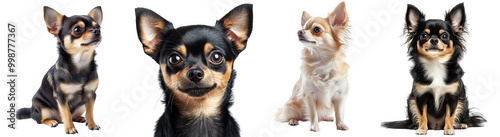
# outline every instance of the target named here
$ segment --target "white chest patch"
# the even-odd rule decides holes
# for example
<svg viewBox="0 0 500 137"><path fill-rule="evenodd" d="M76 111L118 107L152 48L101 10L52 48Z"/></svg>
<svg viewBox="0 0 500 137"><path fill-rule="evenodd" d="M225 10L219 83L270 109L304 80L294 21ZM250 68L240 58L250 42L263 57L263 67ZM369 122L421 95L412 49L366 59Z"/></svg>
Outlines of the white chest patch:
<svg viewBox="0 0 500 137"><path fill-rule="evenodd" d="M432 79L432 83L429 85L423 85L419 86L419 91L418 91L421 95L427 92L432 92L435 100L434 99L435 105L435 109L438 110L440 105L443 101L441 97L447 93L452 93L456 92L458 87L458 83L454 83L447 85L445 82L446 77L447 79L446 68L445 63L441 61L437 60L432 60L430 61L424 58L420 58L423 64L425 71L425 75L428 79Z"/></svg>
<svg viewBox="0 0 500 137"><path fill-rule="evenodd" d="M433 80L431 84L431 85L438 86L444 86L445 84L445 79L447 78L446 71L445 63L437 60L434 60L430 61L424 58L420 58L421 62L422 61L425 71L425 76L428 78Z"/></svg>

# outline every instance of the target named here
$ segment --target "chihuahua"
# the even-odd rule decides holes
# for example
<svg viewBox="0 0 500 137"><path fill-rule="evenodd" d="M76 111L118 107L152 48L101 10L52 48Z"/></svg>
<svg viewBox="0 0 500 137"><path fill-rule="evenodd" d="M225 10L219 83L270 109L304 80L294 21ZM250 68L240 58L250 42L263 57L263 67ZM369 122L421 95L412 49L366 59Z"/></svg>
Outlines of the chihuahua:
<svg viewBox="0 0 500 137"><path fill-rule="evenodd" d="M136 26L139 39L143 46L144 52L156 61L160 65L159 75L160 84L163 90L164 96L165 109L163 114L157 122L154 137L239 137L239 128L234 118L230 115L229 108L232 104L232 88L236 73L233 69L233 63L236 58L246 47L247 41L252 31L252 25L253 13L251 4L243 4L233 9L222 18L216 22L215 26L195 25L174 28L173 24L149 9L141 8L135 8L136 18Z"/></svg>
<svg viewBox="0 0 500 137"><path fill-rule="evenodd" d="M76 15L69 17L62 15L53 9L46 6L44 8L44 17L48 32L54 35L58 40L57 44L59 52L59 56L57 61L48 71L43 78L40 88L32 98L32 108L21 108L17 113L17 119L33 118L38 124L42 123L55 128L61 121L65 126L65 133L72 134L78 133L72 122L86 122L89 130L98 130L101 128L94 122L93 115L93 110L96 97L96 91L98 84L98 77L96 69L96 64L94 60L95 53L95 49L101 42L100 24L102 23L103 16L102 11L100 6L94 8L86 15ZM86 111L86 117L81 116Z"/></svg>
<svg viewBox="0 0 500 137"><path fill-rule="evenodd" d="M299 121L304 121L311 120L311 125L310 130L315 132L319 131L319 121L332 121L335 119L331 116L335 110L336 125L338 130L348 130L343 118L344 103L348 92L348 82L347 78L348 64L344 61L345 57L344 50L346 46L345 43L347 38L348 16L345 7L345 3L343 2L337 6L333 12L329 14L327 18L317 17L313 17L305 11L303 13L301 23L303 29L298 31L298 36L299 40L305 47L302 52L302 74L294 87L292 95L284 107L279 110L276 115L276 120L282 122L288 122L290 126L297 125Z"/></svg>
<svg viewBox="0 0 500 137"><path fill-rule="evenodd" d="M430 20L425 20L425 15L414 6L409 3L407 8L405 33L407 34L408 50L408 55L414 63L411 73L414 80L412 91L407 100L407 106L408 119L403 121L388 122L382 123L382 126L389 128L417 129L416 135L426 135L429 128L436 130L444 129L444 135L454 135L454 129L464 129L468 127L477 127L486 121L481 114L469 112L465 86L461 78L464 73L459 63L465 50L463 35L467 32L464 4L460 3L451 10L445 14L445 21L436 19Z"/></svg>

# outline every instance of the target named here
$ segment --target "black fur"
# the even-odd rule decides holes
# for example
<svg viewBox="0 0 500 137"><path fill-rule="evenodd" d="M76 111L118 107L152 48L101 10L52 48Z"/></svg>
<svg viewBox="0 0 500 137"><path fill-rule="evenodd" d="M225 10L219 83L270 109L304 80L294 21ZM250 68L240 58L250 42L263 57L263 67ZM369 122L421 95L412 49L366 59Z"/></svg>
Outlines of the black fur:
<svg viewBox="0 0 500 137"><path fill-rule="evenodd" d="M71 115L80 107L85 105L89 101L94 101L96 97L95 89L85 89L85 87L90 81L98 79L97 68L94 58L96 53L95 53L94 49L89 50L90 56L81 57L80 59L90 61L88 62L81 62L81 60L73 60L72 54L79 54L77 53L71 53L67 51L69 50L80 52L82 51L79 47L96 47L101 40L99 21L96 26L91 22L97 22L89 15L76 15L69 17L61 15L54 10L48 7L44 7L45 17L46 23L51 22L50 26L59 27L56 31L52 32L49 30L57 39L57 45L59 56L56 63L49 69L43 78L39 89L34 95L32 99L32 104L31 108L22 108L17 111L17 119L22 119L31 118L39 124L43 122L42 116L42 109L50 110L54 113L43 114L48 117L44 120L55 120L60 123L63 122L62 114L54 115L52 114L58 114L60 110L59 105L69 108ZM89 42L80 46L81 43L73 43L74 40L81 39L83 35L73 35L74 27L79 21L84 23L82 34L86 33L86 40L81 40L84 42ZM60 84L81 84L81 89L76 89L73 91L66 93L64 88ZM101 18L102 14L101 8L98 6L91 11L95 10L100 14L99 18ZM61 18L61 22L53 22L47 21L59 17ZM65 131L69 134L77 133L76 129L73 131ZM65 123L65 125L70 125L69 123ZM82 64L78 66L76 63ZM57 103L61 101L61 105ZM67 102L67 106L63 104Z"/></svg>
<svg viewBox="0 0 500 137"><path fill-rule="evenodd" d="M165 108L164 112L157 122L154 135L156 137L239 137L239 127L235 120L230 114L229 109L232 104L232 86L237 73L231 68L227 67L228 63L232 63L246 46L247 38L250 36L252 28L252 4L243 4L231 10L228 14L217 21L215 26L195 25L174 28L173 24L149 9L141 8L136 8L136 22L139 39L143 43L144 52L151 57L160 65L165 65L165 73L160 66L159 79L164 95L163 103L165 104ZM199 97L210 92L216 92L211 89L207 90L198 90L194 92L189 90L184 90L185 87L207 87L201 83L189 81L181 81L181 85L177 87L169 87L169 83L164 79L164 75L171 77L187 77L184 75L180 75L183 71L197 69L204 68L209 70L203 70L221 74L231 73L223 95L221 101L217 106L217 114L208 116L193 116L185 113L191 113L191 110L182 109L186 106L178 106L175 96L177 92L181 92L193 97ZM237 21L231 18L238 18L245 21L247 33L245 39L235 38L233 39L228 38L234 32L223 22L226 20ZM225 61L221 64L215 64L210 62L204 50L206 42L212 44L213 48L210 55L215 52L220 53L223 57ZM178 64L173 64L170 62L171 56L180 55L182 61ZM153 21L147 24L164 24L162 28L140 24L145 21ZM182 55L178 49L181 46L186 46L186 55ZM152 29L157 29L157 32L152 34L145 31ZM148 39L143 35L154 36L153 40ZM239 43L245 46L242 48L237 48ZM221 85L213 85L217 87Z"/></svg>
<svg viewBox="0 0 500 137"><path fill-rule="evenodd" d="M406 16L406 24L405 31L407 35L407 42L409 43L408 52L410 60L414 62L414 65L410 72L414 80L412 91L408 98L407 105L408 105L407 112L408 119L402 121L386 122L382 123L382 127L401 129L417 129L419 125L417 118L412 117L417 115L412 112L410 106L412 101L415 101L419 112L423 113L423 105L428 104L427 115L437 118L443 118L446 114L445 105L449 105L451 108L455 108L459 103L462 104L461 113L455 116L460 120L454 122L465 124L470 127L477 127L482 125L482 123L486 121L482 115L478 113L470 113L469 111L465 85L461 79L464 73L459 63L465 50L464 41L462 35L467 32L465 21L466 21L465 11L463 3L456 5L451 11L446 13L445 20L425 20L425 15L414 6L409 3ZM447 93L444 95L439 97L442 101L439 106L439 109L434 109L435 101L435 96L429 92L420 95L416 89L416 84L428 85L432 83L434 79L427 77L425 67L420 59L419 51L417 50L417 46L421 46L430 39L422 38L421 36L425 29L428 29L432 32L437 32L442 29L450 33L449 39L439 39L448 46L451 46L449 42L453 42L454 51L451 55L451 58L445 63L446 77L444 81L446 85L453 83L458 82L458 90L453 94ZM459 22L462 28L457 31L453 28L451 18L453 14L462 14L462 18ZM416 15L416 22L419 24L414 24L410 18L412 13ZM437 127L437 129L441 129L444 127ZM420 45L416 44L419 40ZM450 115L453 115L453 109Z"/></svg>

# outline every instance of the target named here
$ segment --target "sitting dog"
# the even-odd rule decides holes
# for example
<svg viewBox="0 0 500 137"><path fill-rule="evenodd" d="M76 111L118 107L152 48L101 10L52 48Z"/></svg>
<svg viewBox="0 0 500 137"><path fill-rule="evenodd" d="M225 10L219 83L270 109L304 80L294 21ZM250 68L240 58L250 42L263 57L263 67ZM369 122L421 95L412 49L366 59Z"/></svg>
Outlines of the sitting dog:
<svg viewBox="0 0 500 137"><path fill-rule="evenodd" d="M46 6L44 8L44 17L48 32L56 37L58 41L59 57L57 61L48 71L43 78L39 89L32 98L32 108L21 108L17 113L17 119L33 118L38 124L42 123L55 128L59 123L63 122L65 126L65 133L72 134L78 133L72 122L87 122L87 125L90 130L98 130L101 128L94 122L93 115L93 109L96 96L96 91L98 84L98 77L96 69L97 66L94 60L95 53L95 49L101 41L100 25L102 22L103 16L102 11L100 6L94 8L86 15L76 15L69 17L62 15L53 9ZM86 111L86 117L81 116Z"/></svg>

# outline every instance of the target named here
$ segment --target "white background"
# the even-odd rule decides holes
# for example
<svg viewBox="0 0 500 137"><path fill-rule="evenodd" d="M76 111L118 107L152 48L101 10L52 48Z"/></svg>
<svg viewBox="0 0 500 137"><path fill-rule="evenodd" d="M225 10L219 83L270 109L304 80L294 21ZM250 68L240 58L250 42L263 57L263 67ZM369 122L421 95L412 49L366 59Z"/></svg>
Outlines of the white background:
<svg viewBox="0 0 500 137"><path fill-rule="evenodd" d="M246 50L239 55L234 67L238 73L233 91L235 103L231 109L232 114L239 123L242 137L290 137L313 136L416 136L414 130L401 130L380 128L380 123L386 121L402 120L406 118L406 99L411 89L412 78L409 73L411 65L406 54L407 48L403 35L404 19L406 4L410 3L415 5L426 14L427 19L444 19L444 13L462 1L410 1L388 0L379 1L361 0L346 1L346 7L350 19L351 39L348 46L349 80L351 89L346 103L345 120L350 129L346 131L337 131L333 122L320 122L321 131L316 133L309 131L309 122L301 122L299 126L291 127L284 123L274 122L275 111L284 105L290 96L294 85L300 74L300 52L304 46L297 41L297 32L300 28L301 11L307 10L311 15L324 17L336 7L340 0L274 1L219 0L151 1L144 0L126 1L69 1L62 0L40 1L10 0L1 4L1 22L3 27L0 33L3 43L1 65L6 66L6 45L7 21L17 22L18 27L18 94L17 107L31 107L31 98L39 87L42 77L57 59L56 39L47 32L43 20L43 6L47 5L66 15L86 14L95 6L102 5L103 13L102 33L103 40L97 50L96 58L100 82L94 112L95 120L101 127L101 131L89 131L83 123L74 123L79 133L73 136L97 137L128 136L153 136L155 122L163 112L162 95L157 79L159 66L148 56L144 54L136 32L134 7L150 8L173 23L175 27L196 24L214 25L215 21L241 3L254 3L254 14L253 31ZM487 117L486 127L456 130L456 136L496 136L499 125L499 106L500 75L498 35L499 30L496 3L492 1L482 2L469 0L465 2L467 21L470 33L466 38L467 51L461 64L466 73L463 79L467 87L470 105ZM16 121L17 129L13 130L7 127L7 113L3 111L4 120L1 130L0 136L69 136L64 133L64 124L54 128L39 124L30 119ZM8 108L7 100L8 88L6 83L0 85L1 111ZM427 136L443 136L443 131L430 131ZM1 68L2 75L7 73L6 67Z"/></svg>

